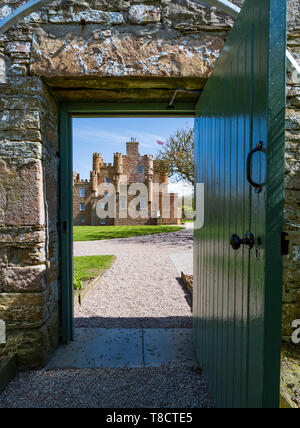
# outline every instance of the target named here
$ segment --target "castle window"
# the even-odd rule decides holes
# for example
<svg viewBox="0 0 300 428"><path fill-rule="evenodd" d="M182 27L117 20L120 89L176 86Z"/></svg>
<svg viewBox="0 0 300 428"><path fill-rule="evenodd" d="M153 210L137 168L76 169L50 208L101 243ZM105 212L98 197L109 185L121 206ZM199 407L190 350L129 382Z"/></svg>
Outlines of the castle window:
<svg viewBox="0 0 300 428"><path fill-rule="evenodd" d="M80 211L86 211L86 207L85 203L80 203Z"/></svg>
<svg viewBox="0 0 300 428"><path fill-rule="evenodd" d="M143 169L142 165L138 165L138 173L143 173Z"/></svg>
<svg viewBox="0 0 300 428"><path fill-rule="evenodd" d="M110 196L108 192L106 190L105 194L105 198L108 198Z"/></svg>
<svg viewBox="0 0 300 428"><path fill-rule="evenodd" d="M105 225L106 224L106 220L104 219L100 219L100 223L101 225Z"/></svg>
<svg viewBox="0 0 300 428"><path fill-rule="evenodd" d="M80 220L80 221L83 225L86 221L85 217L83 215Z"/></svg>
<svg viewBox="0 0 300 428"><path fill-rule="evenodd" d="M86 190L83 188L81 188L80 191L80 197L85 198L86 194Z"/></svg>
<svg viewBox="0 0 300 428"><path fill-rule="evenodd" d="M120 206L121 210L126 210L126 196L125 198L124 196L120 198Z"/></svg>
<svg viewBox="0 0 300 428"><path fill-rule="evenodd" d="M145 198L141 198L140 203L140 210L145 210L146 209L146 205Z"/></svg>
<svg viewBox="0 0 300 428"><path fill-rule="evenodd" d="M105 184L108 185L110 184L110 178L109 177L105 177Z"/></svg>

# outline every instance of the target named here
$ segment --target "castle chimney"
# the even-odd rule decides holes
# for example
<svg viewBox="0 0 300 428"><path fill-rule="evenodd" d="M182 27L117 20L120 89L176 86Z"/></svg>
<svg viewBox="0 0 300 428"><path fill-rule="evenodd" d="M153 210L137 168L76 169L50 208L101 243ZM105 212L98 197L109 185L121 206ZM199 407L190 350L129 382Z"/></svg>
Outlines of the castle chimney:
<svg viewBox="0 0 300 428"><path fill-rule="evenodd" d="M128 157L135 157L139 156L139 142L137 142L136 138L131 138L131 141L126 143L126 152Z"/></svg>

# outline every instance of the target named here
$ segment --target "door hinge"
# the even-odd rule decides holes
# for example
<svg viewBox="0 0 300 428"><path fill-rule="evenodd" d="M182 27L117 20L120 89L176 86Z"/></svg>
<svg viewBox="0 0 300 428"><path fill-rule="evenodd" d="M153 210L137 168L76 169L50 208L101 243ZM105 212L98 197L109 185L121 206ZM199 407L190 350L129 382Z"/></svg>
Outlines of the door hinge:
<svg viewBox="0 0 300 428"><path fill-rule="evenodd" d="M286 238L289 236L287 232L281 232L281 254L282 256L290 254L289 253L289 240Z"/></svg>

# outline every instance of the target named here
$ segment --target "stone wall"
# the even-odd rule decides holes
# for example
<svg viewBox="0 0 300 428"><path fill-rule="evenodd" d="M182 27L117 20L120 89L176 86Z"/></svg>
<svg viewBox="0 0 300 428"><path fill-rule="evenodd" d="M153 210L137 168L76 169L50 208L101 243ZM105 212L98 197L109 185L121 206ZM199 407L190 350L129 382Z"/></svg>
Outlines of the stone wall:
<svg viewBox="0 0 300 428"><path fill-rule="evenodd" d="M300 319L300 82L300 78L288 71L287 82L287 103L286 126L286 166L285 189L285 230L289 233L290 247L290 252L288 257L284 257L284 278L283 301L283 340L287 342L291 342L292 326L293 320ZM288 26L288 47L300 64L300 5L298 1L293 1L289 3Z"/></svg>
<svg viewBox="0 0 300 428"><path fill-rule="evenodd" d="M200 89L204 86L233 23L233 19L217 11L190 0L59 0L33 14L0 38L0 285L0 319L6 320L8 341L5 351L16 352L19 366L28 367L43 365L58 343L60 303L58 229L58 166L59 156L58 133L58 101L63 100L170 100L175 87L182 86L188 89ZM290 254L285 260L284 301L284 339L289 340L291 333L291 320L300 318L299 307L300 230L299 215L299 133L300 123L299 102L300 96L299 85L293 83L289 75L288 91L286 171L286 206L285 223L291 239ZM289 47L299 55L299 0L289 0ZM0 19L26 1L0 0Z"/></svg>
<svg viewBox="0 0 300 428"><path fill-rule="evenodd" d="M0 318L6 322L7 334L7 345L4 351L16 352L19 365L29 367L44 364L50 352L54 350L58 343L59 317L58 297L59 293L58 237L57 224L58 202L58 131L57 107L40 78L19 77L14 75L7 83L0 85L1 96L0 129L0 301Z"/></svg>
<svg viewBox="0 0 300 428"><path fill-rule="evenodd" d="M76 226L82 226L91 225L91 207L92 191L90 182L86 181L82 181L75 184L73 188L73 224ZM81 189L85 189L85 197L81 197L80 192ZM85 211L81 211L80 203L85 203ZM84 222L82 221L84 217Z"/></svg>

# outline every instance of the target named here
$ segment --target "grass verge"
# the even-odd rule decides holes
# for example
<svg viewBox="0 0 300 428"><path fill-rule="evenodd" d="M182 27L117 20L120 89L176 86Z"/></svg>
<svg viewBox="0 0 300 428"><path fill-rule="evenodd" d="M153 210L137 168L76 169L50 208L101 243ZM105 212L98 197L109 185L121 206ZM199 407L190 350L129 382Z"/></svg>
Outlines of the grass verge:
<svg viewBox="0 0 300 428"><path fill-rule="evenodd" d="M100 256L94 256L74 257L74 280L75 278L79 281L83 282L91 280L101 275L101 273L110 268L115 259L115 256L105 255Z"/></svg>
<svg viewBox="0 0 300 428"><path fill-rule="evenodd" d="M169 233L178 231L183 228L179 226L74 226L74 241L85 241L102 240L109 239L126 238L164 233Z"/></svg>

